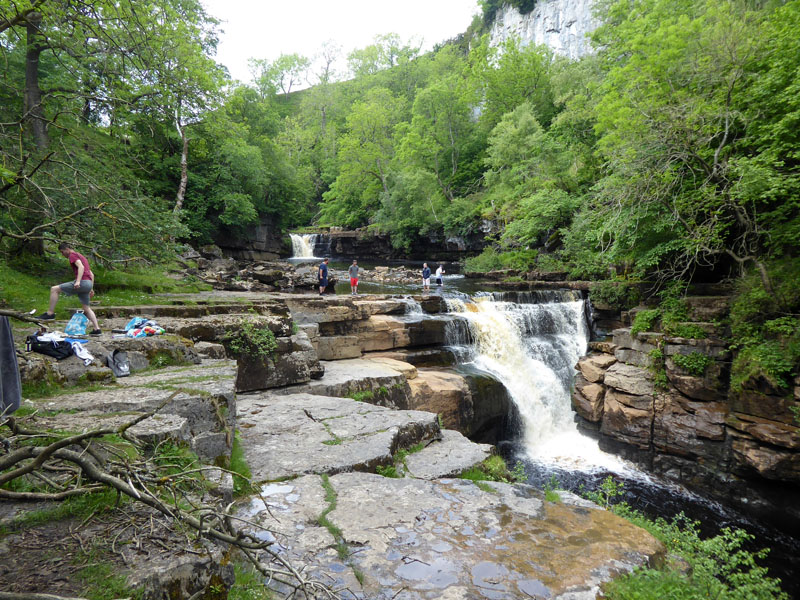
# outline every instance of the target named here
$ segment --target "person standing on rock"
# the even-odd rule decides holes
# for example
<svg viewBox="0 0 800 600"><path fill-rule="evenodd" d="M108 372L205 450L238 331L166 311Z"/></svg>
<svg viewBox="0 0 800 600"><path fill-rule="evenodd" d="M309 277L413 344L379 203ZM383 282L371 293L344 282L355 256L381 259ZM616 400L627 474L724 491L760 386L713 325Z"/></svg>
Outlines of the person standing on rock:
<svg viewBox="0 0 800 600"><path fill-rule="evenodd" d="M442 265L440 263L437 268L435 274L437 286L441 287L443 285L443 281L442 277L445 272Z"/></svg>
<svg viewBox="0 0 800 600"><path fill-rule="evenodd" d="M422 270L423 288L423 292L430 290L430 286L431 270L425 262Z"/></svg>
<svg viewBox="0 0 800 600"><path fill-rule="evenodd" d="M95 314L90 306L90 299L94 294L93 288L94 280L94 275L91 270L87 259L81 254L74 251L67 242L62 242L58 248L60 253L69 261L75 276L74 282L72 281L50 287L50 295L49 310L35 318L44 321L55 319L55 307L59 298L60 294L77 295L86 316L94 328L89 335L100 335L101 331Z"/></svg>
<svg viewBox="0 0 800 600"><path fill-rule="evenodd" d="M328 264L329 260L326 256L323 261L319 266L318 274L319 284L319 295L322 296L325 292L326 288L328 284Z"/></svg>
<svg viewBox="0 0 800 600"><path fill-rule="evenodd" d="M357 260L354 259L352 264L349 268L349 273L351 289L351 295L358 295L358 278L359 268L357 264Z"/></svg>

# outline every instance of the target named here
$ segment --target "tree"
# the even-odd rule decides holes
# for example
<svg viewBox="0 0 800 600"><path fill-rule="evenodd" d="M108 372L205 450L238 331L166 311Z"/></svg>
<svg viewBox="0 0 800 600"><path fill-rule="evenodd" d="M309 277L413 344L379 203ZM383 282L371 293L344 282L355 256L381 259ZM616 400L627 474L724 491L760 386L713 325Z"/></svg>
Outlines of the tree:
<svg viewBox="0 0 800 600"><path fill-rule="evenodd" d="M405 112L403 100L394 97L387 88L375 88L368 91L364 99L354 104L347 120L347 131L340 139L338 152L340 171L334 185L324 195L325 202L322 209L323 219L335 222L343 222L351 226L366 223L369 214L379 207L379 198L382 193L389 193L389 167L394 154L394 140L395 126Z"/></svg>
<svg viewBox="0 0 800 600"><path fill-rule="evenodd" d="M293 87L307 80L307 72L311 63L309 59L296 53L294 54L281 54L276 60L271 62L265 59L249 59L250 70L256 87L264 98L275 95L279 89L286 97L290 94Z"/></svg>
<svg viewBox="0 0 800 600"><path fill-rule="evenodd" d="M178 233L175 223L151 199L141 197L140 188L124 161L129 156L133 164L136 149L130 136L132 124L144 114L185 125L187 110L195 117L203 110L211 87L199 82L209 77L208 53L212 52L215 42L212 23L195 0L148 2L94 0L78 3L56 0L37 2L2 2L0 13L12 16L1 23L0 52L10 69L1 89L0 145L5 184L0 189L0 203L4 213L0 220L0 236L28 243L73 234L84 240L91 231L96 253L101 245L120 253L125 246L120 235L129 243L140 246L148 238L154 246L165 232ZM139 230L146 224L152 236L132 235L127 231ZM102 239L106 231L112 235L110 240Z"/></svg>
<svg viewBox="0 0 800 600"><path fill-rule="evenodd" d="M628 213L616 221L626 224L612 236L620 253L626 245L634 252L640 269L656 269L662 278L685 275L702 266L714 267L724 255L739 265L755 264L770 289L763 259L771 228L777 224L764 220L785 198L761 193L767 173L749 155L760 114L748 105L760 62L763 69L764 23L767 15L780 16L783 11L753 10L744 2L669 2L662 0L624 0L612 3L607 11L610 24L597 30L596 41L605 46L603 57L606 72L597 107L599 148L606 161L607 176L599 188L599 198L607 210ZM781 171L773 171L774 177L785 178ZM790 39L784 36L777 45L782 46ZM635 214L646 219L631 218Z"/></svg>

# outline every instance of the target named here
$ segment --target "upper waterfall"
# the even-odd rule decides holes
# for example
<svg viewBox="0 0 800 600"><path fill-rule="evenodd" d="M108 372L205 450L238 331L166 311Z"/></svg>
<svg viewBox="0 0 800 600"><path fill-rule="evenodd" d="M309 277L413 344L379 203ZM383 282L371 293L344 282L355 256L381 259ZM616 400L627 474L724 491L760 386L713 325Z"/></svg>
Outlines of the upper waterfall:
<svg viewBox="0 0 800 600"><path fill-rule="evenodd" d="M494 46L513 36L518 36L525 45L532 43L547 46L557 54L573 59L578 59L592 52L590 41L587 35L599 26L600 22L594 17L592 10L595 0L539 0L531 12L523 16L516 8L506 4L498 11L490 32L491 44Z"/></svg>
<svg viewBox="0 0 800 600"><path fill-rule="evenodd" d="M290 234L293 251L293 258L314 258L314 247L318 236L315 234Z"/></svg>

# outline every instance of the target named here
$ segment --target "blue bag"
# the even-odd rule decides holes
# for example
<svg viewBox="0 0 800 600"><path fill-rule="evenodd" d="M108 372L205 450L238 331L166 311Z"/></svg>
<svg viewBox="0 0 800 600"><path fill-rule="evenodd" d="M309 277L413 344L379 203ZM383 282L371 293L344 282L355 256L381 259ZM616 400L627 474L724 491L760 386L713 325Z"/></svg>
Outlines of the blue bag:
<svg viewBox="0 0 800 600"><path fill-rule="evenodd" d="M146 321L146 319L139 317L133 317L125 326L125 332L141 327Z"/></svg>
<svg viewBox="0 0 800 600"><path fill-rule="evenodd" d="M75 312L66 326L64 331L67 336L82 336L86 334L86 329L89 320L81 309Z"/></svg>

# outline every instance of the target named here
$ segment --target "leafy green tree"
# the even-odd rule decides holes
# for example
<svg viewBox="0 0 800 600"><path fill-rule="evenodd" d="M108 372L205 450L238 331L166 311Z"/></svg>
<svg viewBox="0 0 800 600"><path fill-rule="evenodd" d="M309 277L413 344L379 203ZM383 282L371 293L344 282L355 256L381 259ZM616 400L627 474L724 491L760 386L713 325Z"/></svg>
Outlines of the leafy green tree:
<svg viewBox="0 0 800 600"><path fill-rule="evenodd" d="M354 226L365 224L370 216L379 206L381 194L388 194L391 161L394 155L395 127L405 112L404 101L395 97L386 88L375 88L368 91L363 100L355 103L347 119L347 131L340 138L338 152L340 171L336 180L329 191L325 193L321 214L323 221Z"/></svg>
<svg viewBox="0 0 800 600"><path fill-rule="evenodd" d="M474 86L477 91L476 101L480 104L482 121L489 131L499 121L503 114L511 111L524 102L530 103L537 119L543 126L547 127L555 113L550 77L550 71L553 60L553 52L543 46L523 45L518 37L512 37L496 46L490 46L488 34L472 50L469 57L472 68Z"/></svg>

